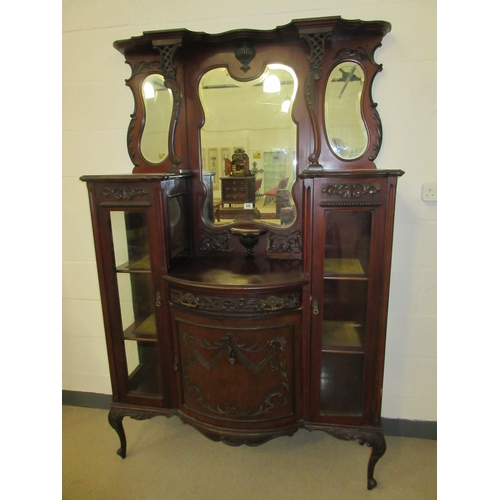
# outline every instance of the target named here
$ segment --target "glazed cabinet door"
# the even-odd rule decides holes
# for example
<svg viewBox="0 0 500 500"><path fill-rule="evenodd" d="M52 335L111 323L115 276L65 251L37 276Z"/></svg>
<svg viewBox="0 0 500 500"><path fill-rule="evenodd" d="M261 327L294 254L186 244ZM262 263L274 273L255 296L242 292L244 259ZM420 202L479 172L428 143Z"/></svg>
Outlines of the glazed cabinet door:
<svg viewBox="0 0 500 500"><path fill-rule="evenodd" d="M311 386L311 410L315 420L350 425L378 425L380 418L381 390L383 363L383 350L385 346L385 317L387 306L389 268L387 254L390 250L388 235L392 235L392 218L387 216L387 184L385 179L353 183L322 179L315 179L314 199L313 260L311 310L312 325L311 334L311 357L312 361Z"/></svg>
<svg viewBox="0 0 500 500"><path fill-rule="evenodd" d="M88 182L90 195L101 293L113 392L114 402L152 406L164 406L168 400L168 389L166 385L166 367L160 355L164 350L165 335L161 335L165 322L161 314L160 275L165 272L166 266L161 193L161 183L119 182Z"/></svg>

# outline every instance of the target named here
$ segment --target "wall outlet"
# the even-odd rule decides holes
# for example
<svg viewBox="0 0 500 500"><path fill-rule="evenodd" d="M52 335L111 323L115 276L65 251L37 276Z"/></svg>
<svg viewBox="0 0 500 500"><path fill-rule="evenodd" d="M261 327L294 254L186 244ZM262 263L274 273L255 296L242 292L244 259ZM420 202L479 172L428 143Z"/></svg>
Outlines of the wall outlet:
<svg viewBox="0 0 500 500"><path fill-rule="evenodd" d="M425 183L423 184L422 185L422 192L421 196L423 201L437 201L437 183Z"/></svg>

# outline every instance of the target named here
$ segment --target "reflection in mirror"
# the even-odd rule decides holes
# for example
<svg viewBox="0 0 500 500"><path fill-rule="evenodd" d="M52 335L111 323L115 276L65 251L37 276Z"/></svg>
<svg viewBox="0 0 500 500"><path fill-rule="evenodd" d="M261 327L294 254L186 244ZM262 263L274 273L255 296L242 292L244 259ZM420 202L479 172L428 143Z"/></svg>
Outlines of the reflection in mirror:
<svg viewBox="0 0 500 500"><path fill-rule="evenodd" d="M327 136L331 147L336 155L343 159L350 160L358 158L365 152L368 142L367 132L361 113L361 97L364 81L364 73L362 68L358 63L349 61L339 64L332 71L329 76L325 96L325 123Z"/></svg>
<svg viewBox="0 0 500 500"><path fill-rule="evenodd" d="M170 89L165 88L163 76L156 74L152 74L145 79L142 86L142 94L145 111L145 122L140 145L142 155L148 162L156 164L162 162L168 155L168 138L173 106L173 95Z"/></svg>
<svg viewBox="0 0 500 500"><path fill-rule="evenodd" d="M295 181L296 163L296 125L292 119L292 108L297 92L297 76L290 67L280 64L268 64L260 77L251 81L239 81L231 77L226 68L215 68L204 74L199 85L199 95L205 119L201 132L201 145L203 177L208 194L203 212L206 220L216 225L223 225L237 221L252 221L280 225L291 224L295 219L296 211L291 194L291 189Z"/></svg>

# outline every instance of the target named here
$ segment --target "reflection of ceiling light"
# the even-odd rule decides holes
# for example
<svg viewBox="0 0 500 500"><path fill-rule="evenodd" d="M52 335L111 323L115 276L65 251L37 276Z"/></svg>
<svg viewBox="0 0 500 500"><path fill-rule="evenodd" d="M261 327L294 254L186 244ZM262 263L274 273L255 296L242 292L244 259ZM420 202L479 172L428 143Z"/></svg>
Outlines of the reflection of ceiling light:
<svg viewBox="0 0 500 500"><path fill-rule="evenodd" d="M146 99L150 99L155 97L155 91L153 85L149 82L145 82L144 85L143 89L144 95Z"/></svg>
<svg viewBox="0 0 500 500"><path fill-rule="evenodd" d="M265 79L263 87L263 91L266 93L276 93L280 91L281 89L281 84L279 78L275 75L270 75Z"/></svg>
<svg viewBox="0 0 500 500"><path fill-rule="evenodd" d="M288 96L283 102L281 108L281 112L286 113L289 111L291 104L291 100Z"/></svg>

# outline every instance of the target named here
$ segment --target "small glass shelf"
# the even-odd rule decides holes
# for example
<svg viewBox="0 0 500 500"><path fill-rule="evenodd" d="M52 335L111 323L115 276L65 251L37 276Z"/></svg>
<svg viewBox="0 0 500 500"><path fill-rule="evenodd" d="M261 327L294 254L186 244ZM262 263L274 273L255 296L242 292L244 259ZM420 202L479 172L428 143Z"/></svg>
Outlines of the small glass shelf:
<svg viewBox="0 0 500 500"><path fill-rule="evenodd" d="M124 332L124 338L127 340L133 340L151 342L156 342L157 338L156 333L156 324L155 315L151 314L149 317L144 320L140 320L135 322L127 328Z"/></svg>
<svg viewBox="0 0 500 500"><path fill-rule="evenodd" d="M362 325L351 321L323 321L322 338L322 352L357 352L361 353L364 352L364 335Z"/></svg>
<svg viewBox="0 0 500 500"><path fill-rule="evenodd" d="M150 258L148 254L146 256L138 260L131 262L127 262L117 267L116 270L118 272L151 272Z"/></svg>

